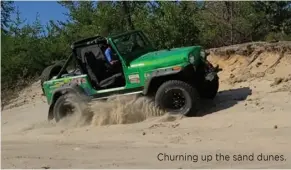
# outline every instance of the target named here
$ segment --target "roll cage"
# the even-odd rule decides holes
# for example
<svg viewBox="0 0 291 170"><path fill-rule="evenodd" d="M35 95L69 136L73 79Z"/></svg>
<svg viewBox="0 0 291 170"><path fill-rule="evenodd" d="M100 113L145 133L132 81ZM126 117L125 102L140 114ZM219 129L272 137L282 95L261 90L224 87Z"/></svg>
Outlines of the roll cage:
<svg viewBox="0 0 291 170"><path fill-rule="evenodd" d="M110 44L117 55L120 55L118 57L124 65L125 65L129 64L124 59L117 48L115 43L112 41L115 39L125 36L138 33L145 42L150 46L147 47L150 47L149 51L151 51L155 50L154 48L146 36L139 30L133 30L135 31L130 31L120 34L110 36L106 37L99 36L95 36L79 40L73 43L72 43L71 47L72 51L71 55L70 55L63 66L63 67L57 76L57 78L60 78L63 73L67 68L67 67L73 59L74 60L76 61L76 67L80 70L81 74L88 74L88 72L84 65L84 52L86 48L91 48L89 47L96 48L94 47L100 48L100 51L105 52L106 44Z"/></svg>
<svg viewBox="0 0 291 170"><path fill-rule="evenodd" d="M107 43L107 39L105 37L99 36L95 36L93 37L92 37L80 40L73 43L72 44L71 46L72 52L65 62L62 68L56 78L60 78L72 60L75 60L77 65L75 66L79 69L80 69L81 74L87 74L87 72L82 61L83 61L82 56L81 50L86 47L95 45L104 47Z"/></svg>

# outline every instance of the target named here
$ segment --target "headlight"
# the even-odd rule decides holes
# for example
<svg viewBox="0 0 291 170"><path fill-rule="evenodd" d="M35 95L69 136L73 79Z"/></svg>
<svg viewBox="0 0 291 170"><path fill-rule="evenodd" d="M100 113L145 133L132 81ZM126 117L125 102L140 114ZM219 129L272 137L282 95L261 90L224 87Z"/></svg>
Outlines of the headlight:
<svg viewBox="0 0 291 170"><path fill-rule="evenodd" d="M189 61L192 65L195 61L195 57L192 55L190 55L189 57Z"/></svg>

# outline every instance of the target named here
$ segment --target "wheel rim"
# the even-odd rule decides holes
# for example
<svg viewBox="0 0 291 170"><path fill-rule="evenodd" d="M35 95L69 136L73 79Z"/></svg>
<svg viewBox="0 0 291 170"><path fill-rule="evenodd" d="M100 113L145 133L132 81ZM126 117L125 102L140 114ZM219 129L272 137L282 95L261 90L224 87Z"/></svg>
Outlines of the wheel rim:
<svg viewBox="0 0 291 170"><path fill-rule="evenodd" d="M61 118L66 116L71 115L74 113L75 109L76 109L72 103L68 102L64 102L59 108L60 118L61 116Z"/></svg>
<svg viewBox="0 0 291 170"><path fill-rule="evenodd" d="M167 92L164 99L165 103L165 107L170 110L174 112L177 112L183 110L186 106L186 98L184 92L180 89L172 89L168 91Z"/></svg>

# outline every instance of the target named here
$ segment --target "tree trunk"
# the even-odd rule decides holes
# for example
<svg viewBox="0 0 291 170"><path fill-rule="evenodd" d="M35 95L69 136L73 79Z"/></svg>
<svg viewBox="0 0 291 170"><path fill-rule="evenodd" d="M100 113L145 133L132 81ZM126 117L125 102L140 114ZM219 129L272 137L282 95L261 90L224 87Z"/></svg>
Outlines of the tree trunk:
<svg viewBox="0 0 291 170"><path fill-rule="evenodd" d="M122 1L123 11L124 9L124 14L125 14L128 26L128 29L134 30L134 28L135 30L134 25L131 18L130 9L129 5L127 1Z"/></svg>
<svg viewBox="0 0 291 170"><path fill-rule="evenodd" d="M226 9L227 11L227 15L226 13L227 17L227 22L230 23L231 27L230 33L231 45L233 44L233 2L225 2Z"/></svg>

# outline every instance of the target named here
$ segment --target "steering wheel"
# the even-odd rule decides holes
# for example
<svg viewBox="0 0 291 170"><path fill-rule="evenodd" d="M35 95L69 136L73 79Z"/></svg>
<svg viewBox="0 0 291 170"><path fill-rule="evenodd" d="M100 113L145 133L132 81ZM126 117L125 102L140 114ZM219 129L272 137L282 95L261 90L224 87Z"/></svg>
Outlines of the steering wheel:
<svg viewBox="0 0 291 170"><path fill-rule="evenodd" d="M141 47L138 43L133 43L131 47L130 52L132 52L137 49Z"/></svg>
<svg viewBox="0 0 291 170"><path fill-rule="evenodd" d="M81 74L81 70L78 68L77 68L72 72L76 75Z"/></svg>

